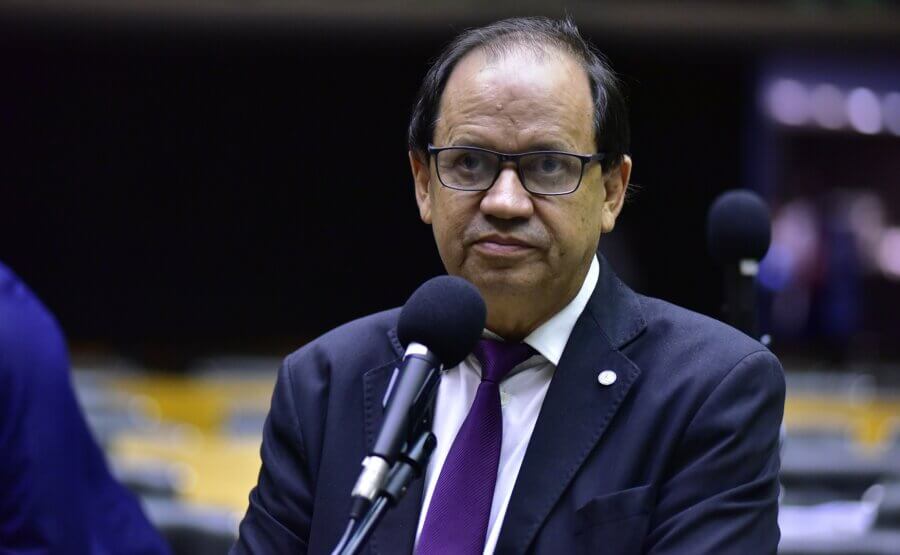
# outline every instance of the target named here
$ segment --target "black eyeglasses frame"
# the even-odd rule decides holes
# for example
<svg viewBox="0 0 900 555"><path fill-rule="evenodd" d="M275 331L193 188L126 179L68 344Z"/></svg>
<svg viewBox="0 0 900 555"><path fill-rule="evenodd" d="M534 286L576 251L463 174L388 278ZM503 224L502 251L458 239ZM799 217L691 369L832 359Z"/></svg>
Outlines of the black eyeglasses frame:
<svg viewBox="0 0 900 555"><path fill-rule="evenodd" d="M607 153L603 152L592 154L583 154L554 150L542 150L511 154L491 150L479 147L458 145L454 146L439 147L429 144L427 149L429 156L436 158L441 151L458 150L479 151L495 155L499 160L498 169L489 186L483 189L465 189L448 185L444 181L440 174L439 168L435 162L435 170L439 180L443 186L453 190L468 192L483 192L489 190L496 182L503 169L504 162L513 162L521 184L530 194L542 196L559 196L571 194L578 190L582 181L585 168L589 163L604 160ZM565 192L551 193L536 192L529 189L522 173L520 163L522 157L540 154L555 154L575 157L581 161L581 169L577 183L573 189Z"/></svg>

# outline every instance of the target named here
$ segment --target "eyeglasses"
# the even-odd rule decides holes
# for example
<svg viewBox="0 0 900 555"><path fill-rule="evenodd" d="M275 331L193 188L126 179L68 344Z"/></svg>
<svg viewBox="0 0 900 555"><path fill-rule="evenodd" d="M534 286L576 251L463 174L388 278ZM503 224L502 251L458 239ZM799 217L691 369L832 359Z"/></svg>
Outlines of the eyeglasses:
<svg viewBox="0 0 900 555"><path fill-rule="evenodd" d="M434 157L438 178L446 188L464 191L484 191L492 187L500 173L504 162L514 162L518 176L524 188L532 194L543 195L563 195L572 193L579 187L586 165L591 162L604 160L606 154L602 152L589 155L585 155L559 151L536 151L517 154L508 154L475 147L462 146L440 147L428 145L428 153Z"/></svg>

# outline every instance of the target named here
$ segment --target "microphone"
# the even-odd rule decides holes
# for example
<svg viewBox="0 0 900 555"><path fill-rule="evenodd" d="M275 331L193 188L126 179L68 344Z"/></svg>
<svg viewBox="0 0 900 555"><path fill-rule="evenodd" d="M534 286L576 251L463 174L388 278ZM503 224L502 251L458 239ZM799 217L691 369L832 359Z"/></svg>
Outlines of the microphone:
<svg viewBox="0 0 900 555"><path fill-rule="evenodd" d="M385 399L385 414L383 423L370 454L362 462L363 469L352 491L353 501L350 518L359 519L383 487L388 471L398 458L405 443L411 439L428 410L433 399L441 368L456 366L471 352L482 333L486 319L486 306L477 289L463 278L440 275L424 283L410 297L400 312L397 330L399 340L407 346L402 362L394 371Z"/></svg>
<svg viewBox="0 0 900 555"><path fill-rule="evenodd" d="M726 300L724 310L725 318L728 323L754 338L759 338L756 304L755 280L759 269L759 262L768 250L771 238L771 220L768 206L760 196L750 190L730 190L720 195L711 205L707 219L707 241L710 254L724 266L725 290Z"/></svg>

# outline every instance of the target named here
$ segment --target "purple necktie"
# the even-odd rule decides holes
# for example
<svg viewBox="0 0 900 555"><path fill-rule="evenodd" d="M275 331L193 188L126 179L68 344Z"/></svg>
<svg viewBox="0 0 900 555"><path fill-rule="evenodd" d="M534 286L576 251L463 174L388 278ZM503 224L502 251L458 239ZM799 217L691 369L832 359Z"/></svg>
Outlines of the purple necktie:
<svg viewBox="0 0 900 555"><path fill-rule="evenodd" d="M482 379L468 415L460 428L444 463L434 490L416 550L416 555L454 555L481 554L484 548L498 469L502 437L502 417L498 384L513 367L530 357L534 351L525 343L507 343L490 339L481 339L473 352L482 365Z"/></svg>

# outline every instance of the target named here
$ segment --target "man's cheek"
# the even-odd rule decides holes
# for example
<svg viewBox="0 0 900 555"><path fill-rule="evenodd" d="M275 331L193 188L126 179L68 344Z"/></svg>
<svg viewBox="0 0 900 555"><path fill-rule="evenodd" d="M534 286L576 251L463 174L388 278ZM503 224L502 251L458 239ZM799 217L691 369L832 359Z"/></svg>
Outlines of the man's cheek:
<svg viewBox="0 0 900 555"><path fill-rule="evenodd" d="M451 271L460 265L464 257L462 246L462 237L457 229L451 223L441 219L435 219L433 226L434 234L440 256L447 270Z"/></svg>

